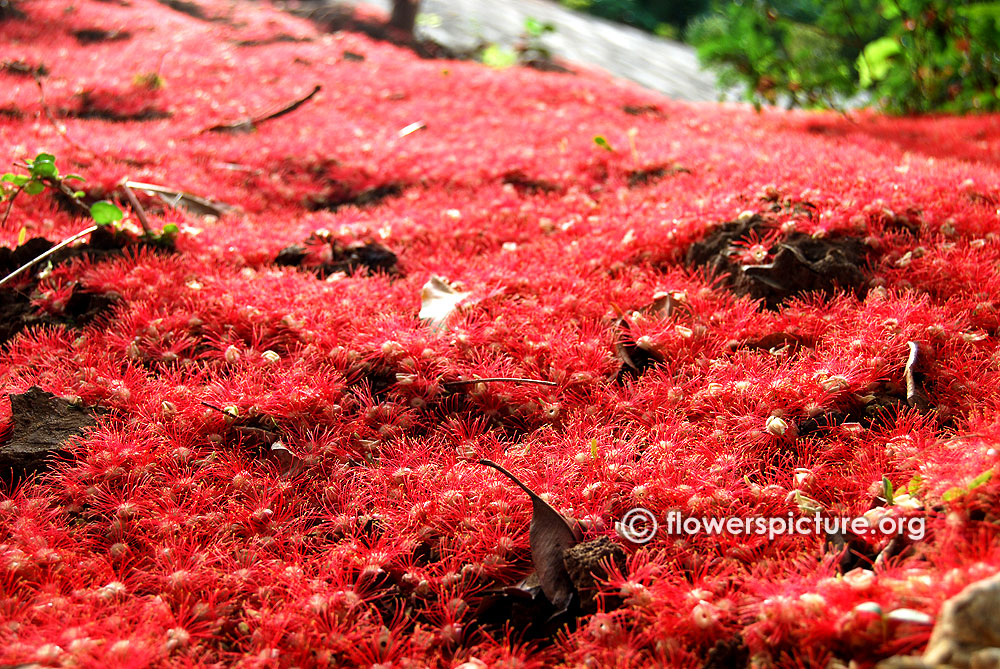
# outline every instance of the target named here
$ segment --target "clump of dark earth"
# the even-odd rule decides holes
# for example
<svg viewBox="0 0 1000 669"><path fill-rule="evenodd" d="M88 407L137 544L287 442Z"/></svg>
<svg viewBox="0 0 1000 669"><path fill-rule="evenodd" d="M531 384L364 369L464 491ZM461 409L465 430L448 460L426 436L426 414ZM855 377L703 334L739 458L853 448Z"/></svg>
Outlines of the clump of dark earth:
<svg viewBox="0 0 1000 669"><path fill-rule="evenodd" d="M101 95L96 95L91 91L84 91L78 95L80 105L75 109L64 109L60 111L64 116L88 120L100 120L117 123L140 122L166 119L172 116L170 112L144 104L132 111L123 111L112 108L109 104L116 100L110 100ZM127 104L127 100L118 100Z"/></svg>
<svg viewBox="0 0 1000 669"><path fill-rule="evenodd" d="M531 177L521 170L511 170L504 174L502 181L504 184L511 185L520 193L536 194L541 193L549 193L563 190L559 184L546 180Z"/></svg>
<svg viewBox="0 0 1000 669"><path fill-rule="evenodd" d="M302 244L293 244L281 250L275 259L275 264L280 266L299 267L313 272L322 279L339 271L350 276L363 269L368 275L379 273L398 276L397 257L393 252L381 245L372 241L343 244L336 240L312 235Z"/></svg>
<svg viewBox="0 0 1000 669"><path fill-rule="evenodd" d="M649 115L662 118L666 118L666 114L658 107L652 104L627 104L622 107L622 109L625 113L634 116Z"/></svg>
<svg viewBox="0 0 1000 669"><path fill-rule="evenodd" d="M12 414L12 425L8 426L0 450L0 481L9 486L15 485L27 475L46 469L51 458L65 454L68 440L96 424L93 410L76 405L34 386L23 393L9 395Z"/></svg>
<svg viewBox="0 0 1000 669"><path fill-rule="evenodd" d="M584 613L595 613L598 609L598 598L599 588L598 581L607 579L609 575L607 565L615 566L621 574L626 572L626 553L621 545L604 536L594 540L577 544L564 552L563 559L568 573L579 595L579 606ZM615 608L605 601L605 609Z"/></svg>
<svg viewBox="0 0 1000 669"><path fill-rule="evenodd" d="M721 277L735 294L762 300L766 308L775 310L788 298L810 292L821 292L829 295L838 289L852 292L860 298L867 292L868 281L862 269L867 263L868 249L861 239L848 236L817 238L798 232L786 233L768 249L772 262L759 265L741 265L733 258L739 241L748 244L755 238L762 238L775 226L763 218L756 215L744 221L733 221L722 224L701 241L695 243L689 248L686 259L688 266L706 268L711 274Z"/></svg>
<svg viewBox="0 0 1000 669"><path fill-rule="evenodd" d="M720 639L709 651L703 669L728 669L749 666L750 655L749 650L744 643L742 638L738 635L729 639Z"/></svg>
<svg viewBox="0 0 1000 669"><path fill-rule="evenodd" d="M0 70L8 74L27 77L42 77L47 76L49 72L44 64L33 66L22 60L6 61L0 64Z"/></svg>
<svg viewBox="0 0 1000 669"><path fill-rule="evenodd" d="M72 34L81 45L86 45L104 42L121 41L127 40L131 38L131 34L127 31L111 30L106 30L95 28L76 30Z"/></svg>
<svg viewBox="0 0 1000 669"><path fill-rule="evenodd" d="M65 247L47 258L45 262L50 262L54 267L70 259L86 256L96 260L103 260L120 256L126 248L148 248L152 250L163 250L164 246L142 240L127 232L116 230L109 226L97 227L90 235L89 242ZM0 246L0 276L4 276L52 248L56 243L44 238L36 237L13 249Z"/></svg>
<svg viewBox="0 0 1000 669"><path fill-rule="evenodd" d="M356 192L351 191L349 187L339 182L333 181L324 192L310 196L303 204L310 210L325 210L336 211L343 207L351 205L359 207L373 206L388 198L399 196L403 190L402 185L394 183L384 184L372 187Z"/></svg>
<svg viewBox="0 0 1000 669"><path fill-rule="evenodd" d="M651 183L665 177L681 173L690 173L690 170L680 165L657 165L646 168L633 170L628 172L628 184L629 188L633 188Z"/></svg>
<svg viewBox="0 0 1000 669"><path fill-rule="evenodd" d="M212 22L216 22L229 23L228 19L217 17L212 17L207 14L203 7L189 0L157 0L162 4L176 11L197 19Z"/></svg>
<svg viewBox="0 0 1000 669"><path fill-rule="evenodd" d="M82 327L107 310L117 302L116 298L105 295L90 293L83 290L79 285L75 285L71 295L60 314L38 313L32 305L30 295L20 292L8 291L0 292L0 344L4 343L25 328L34 325L68 325L72 327Z"/></svg>
<svg viewBox="0 0 1000 669"><path fill-rule="evenodd" d="M529 58L519 60L519 65L544 72L549 72L576 75L575 71L557 62L550 57L541 56L537 57Z"/></svg>
<svg viewBox="0 0 1000 669"><path fill-rule="evenodd" d="M280 43L302 43L315 41L309 37L296 37L285 33L281 33L264 39L239 40L234 42L235 45L241 47L253 47L270 45Z"/></svg>
<svg viewBox="0 0 1000 669"><path fill-rule="evenodd" d="M13 0L0 0L0 22L7 20L11 20L15 19L22 20L26 18L26 15L14 5Z"/></svg>
<svg viewBox="0 0 1000 669"><path fill-rule="evenodd" d="M33 325L67 325L71 327L82 327L117 303L116 296L90 292L77 282L60 313L38 312L32 304L32 296L37 284L35 277L38 267L33 267L0 288L0 345L27 327ZM103 226L92 232L88 243L63 248L45 260L55 266L74 258L85 257L99 261L121 256L126 248L147 248L159 251L168 250L162 245L142 241L126 232L113 230L110 226ZM47 239L36 237L13 249L0 247L0 277L6 276L56 245Z"/></svg>

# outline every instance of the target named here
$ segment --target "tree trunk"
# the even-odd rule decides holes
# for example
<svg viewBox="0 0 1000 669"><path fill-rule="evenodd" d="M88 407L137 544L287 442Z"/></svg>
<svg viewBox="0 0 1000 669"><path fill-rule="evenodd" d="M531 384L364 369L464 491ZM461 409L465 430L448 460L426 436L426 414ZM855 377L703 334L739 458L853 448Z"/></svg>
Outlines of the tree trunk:
<svg viewBox="0 0 1000 669"><path fill-rule="evenodd" d="M419 4L419 0L393 0L393 7L389 25L398 30L405 32L406 35L412 37L414 33L416 17L418 12Z"/></svg>

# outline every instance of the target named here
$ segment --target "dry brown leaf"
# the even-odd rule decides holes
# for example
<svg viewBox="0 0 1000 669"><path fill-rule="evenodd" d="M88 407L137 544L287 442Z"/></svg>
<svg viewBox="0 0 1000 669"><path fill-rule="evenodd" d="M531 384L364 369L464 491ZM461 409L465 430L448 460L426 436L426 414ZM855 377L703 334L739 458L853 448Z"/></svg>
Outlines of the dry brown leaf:
<svg viewBox="0 0 1000 669"><path fill-rule="evenodd" d="M506 476L528 494L533 504L533 514L529 532L529 537L533 561L541 588L547 598L559 611L568 607L576 590L565 565L563 555L566 550L576 545L583 539L578 529L546 502L507 470L492 461L484 459L480 463L495 469Z"/></svg>

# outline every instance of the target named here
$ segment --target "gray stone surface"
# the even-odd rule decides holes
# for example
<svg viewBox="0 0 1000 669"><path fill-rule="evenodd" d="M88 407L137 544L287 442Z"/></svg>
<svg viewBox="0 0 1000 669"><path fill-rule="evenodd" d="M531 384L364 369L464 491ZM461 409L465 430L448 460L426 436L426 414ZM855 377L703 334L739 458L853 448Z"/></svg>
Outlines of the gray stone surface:
<svg viewBox="0 0 1000 669"><path fill-rule="evenodd" d="M719 96L714 75L701 69L693 49L686 45L649 34L637 29L566 9L555 2L544 0L422 0L418 34L452 47L469 48L484 40L508 47L513 45L523 31L526 18L531 17L543 23L549 22L556 26L556 32L545 35L543 41L559 59L606 71L677 99L696 101L718 100ZM365 0L365 4L389 11L392 0ZM336 4L362 4L342 1Z"/></svg>

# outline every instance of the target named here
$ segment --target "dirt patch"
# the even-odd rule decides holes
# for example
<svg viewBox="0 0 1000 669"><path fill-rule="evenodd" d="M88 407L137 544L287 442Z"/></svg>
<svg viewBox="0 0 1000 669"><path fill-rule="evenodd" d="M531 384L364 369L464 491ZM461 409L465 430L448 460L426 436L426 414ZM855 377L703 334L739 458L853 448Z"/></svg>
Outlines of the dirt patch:
<svg viewBox="0 0 1000 669"><path fill-rule="evenodd" d="M519 193L526 194L532 194L559 192L564 189L558 184L547 180L534 178L529 176L524 172L520 170L512 170L503 175L502 182L513 186Z"/></svg>
<svg viewBox="0 0 1000 669"><path fill-rule="evenodd" d="M226 19L222 19L209 16L201 6L194 2L187 0L157 0L163 5L193 18L205 21L213 21L226 22Z"/></svg>
<svg viewBox="0 0 1000 669"><path fill-rule="evenodd" d="M263 46L281 43L297 43L314 42L313 38L307 37L297 37L283 33L268 38L255 40L240 40L233 43L240 47L252 47Z"/></svg>
<svg viewBox="0 0 1000 669"><path fill-rule="evenodd" d="M345 245L335 240L312 235L302 244L293 244L281 250L275 259L275 264L280 266L297 267L311 271L322 279L339 271L351 276L361 270L369 275L380 273L391 275L398 275L397 256L384 246L371 241Z"/></svg>
<svg viewBox="0 0 1000 669"><path fill-rule="evenodd" d="M519 61L519 65L539 71L564 74L575 75L575 71L549 58L530 58Z"/></svg>
<svg viewBox="0 0 1000 669"><path fill-rule="evenodd" d="M118 301L110 296L86 292L80 285L74 285L69 299L65 303L60 313L39 313L31 303L31 293L6 290L0 293L0 344L7 341L23 329L32 325L53 325L60 324L75 327L82 327L112 307Z"/></svg>
<svg viewBox="0 0 1000 669"><path fill-rule="evenodd" d="M132 35L128 31L110 30L105 30L97 28L90 28L74 31L72 34L81 45L87 45L108 42L122 41L131 39Z"/></svg>
<svg viewBox="0 0 1000 669"><path fill-rule="evenodd" d="M114 305L117 299L112 296L89 292L80 284L74 284L70 297L61 305L59 312L39 312L32 303L33 296L37 283L31 269L0 289L0 345L28 326L43 324L82 327ZM142 247L163 251L165 247L144 242L127 233L115 231L107 227L101 227L92 233L88 243L62 249L47 259L54 267L70 259L85 256L98 260L120 256L126 248L137 248ZM53 247L55 243L43 238L32 238L16 249L0 248L0 276L5 276Z"/></svg>
<svg viewBox="0 0 1000 669"><path fill-rule="evenodd" d="M76 109L61 110L62 116L84 119L100 120L118 123L151 121L171 118L171 113L153 106L145 96L138 95L106 94L102 92L84 91L78 95L79 105Z"/></svg>
<svg viewBox="0 0 1000 669"><path fill-rule="evenodd" d="M21 20L26 19L26 15L15 6L12 0L0 0L0 22L13 19Z"/></svg>
<svg viewBox="0 0 1000 669"><path fill-rule="evenodd" d="M720 640L709 650L703 669L726 669L749 666L750 653L741 636L736 636L730 639Z"/></svg>
<svg viewBox="0 0 1000 669"><path fill-rule="evenodd" d="M384 184L353 192L345 184L338 182L331 182L330 186L322 193L309 197L305 205L309 210L326 210L335 211L346 206L368 207L376 205L386 199L399 196L403 191L403 185L395 183Z"/></svg>
<svg viewBox="0 0 1000 669"><path fill-rule="evenodd" d="M23 477L46 468L51 457L65 454L65 445L68 440L96 424L92 410L77 406L35 386L23 393L9 395L12 413L12 424L6 430L8 437L0 448L0 481L9 486L16 485Z"/></svg>
<svg viewBox="0 0 1000 669"><path fill-rule="evenodd" d="M638 116L647 115L665 119L666 115L658 106L651 104L627 104L622 107L622 109L625 113L634 116Z"/></svg>
<svg viewBox="0 0 1000 669"><path fill-rule="evenodd" d="M782 302L791 297L810 292L832 293L839 288L863 298L867 291L868 280L862 270L868 263L869 250L861 239L847 236L819 238L796 232L779 234L774 225L758 214L748 219L724 223L706 237L689 248L686 258L688 266L705 268L711 274L722 277L733 293L761 300L768 309L778 309Z"/></svg>
<svg viewBox="0 0 1000 669"><path fill-rule="evenodd" d="M22 60L15 61L3 61L0 65L0 71L11 75L29 77L33 78L47 76L49 72L48 68L43 64L34 66Z"/></svg>
<svg viewBox="0 0 1000 669"><path fill-rule="evenodd" d="M579 596L580 609L585 613L595 613L598 609L599 581L608 579L608 565L614 566L622 573L626 573L627 556L623 547L606 536L594 540L578 544L565 551L563 557L566 568ZM616 608L621 602L605 602L605 610Z"/></svg>
<svg viewBox="0 0 1000 669"><path fill-rule="evenodd" d="M664 164L641 169L633 170L628 172L628 184L629 188L633 188L649 184L665 177L681 173L691 173L691 170L680 165L668 165Z"/></svg>

